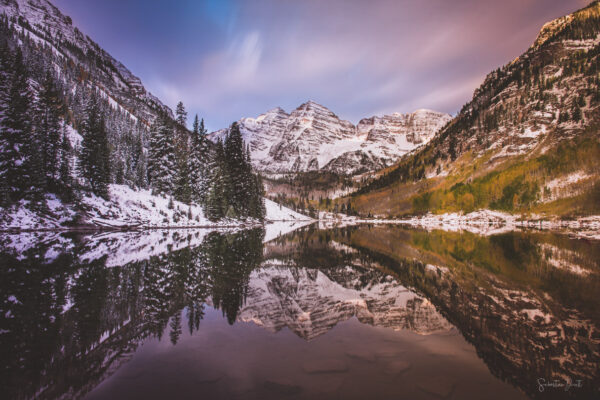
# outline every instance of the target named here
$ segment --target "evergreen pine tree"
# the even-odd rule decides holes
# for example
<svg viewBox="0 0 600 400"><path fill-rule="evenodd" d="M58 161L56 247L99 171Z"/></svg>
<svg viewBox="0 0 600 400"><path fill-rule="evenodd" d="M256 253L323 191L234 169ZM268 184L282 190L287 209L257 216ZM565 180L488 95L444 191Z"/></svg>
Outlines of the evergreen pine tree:
<svg viewBox="0 0 600 400"><path fill-rule="evenodd" d="M191 200L192 191L190 183L189 156L186 151L182 151L176 159L177 161L177 168L175 180L174 191L174 195L177 200L184 203L189 204Z"/></svg>
<svg viewBox="0 0 600 400"><path fill-rule="evenodd" d="M225 187L225 194L231 208L230 215L236 217L247 215L247 209L246 196L248 192L248 178L244 148L244 143L237 122L234 122L231 126L224 144L225 166L225 177L229 180L229 184Z"/></svg>
<svg viewBox="0 0 600 400"><path fill-rule="evenodd" d="M31 139L24 149L27 154L26 158L29 160L27 170L30 175L26 178L29 186L26 189L25 196L31 200L33 208L41 209L45 209L46 205L44 199L44 195L48 189L44 161L44 138L42 132L34 130L31 135Z"/></svg>
<svg viewBox="0 0 600 400"><path fill-rule="evenodd" d="M64 125L62 135L60 149L60 156L59 179L61 189L59 193L64 201L71 201L73 198L73 193L70 162L72 150L69 140L66 133Z"/></svg>
<svg viewBox="0 0 600 400"><path fill-rule="evenodd" d="M224 217L226 212L227 205L224 195L222 170L217 170L210 185L206 200L205 213L208 219L212 221L216 221Z"/></svg>
<svg viewBox="0 0 600 400"><path fill-rule="evenodd" d="M174 184L176 169L174 140L173 135L173 131L170 126L166 115L161 115L155 121L151 127L148 160L148 180L155 194L160 193L171 195L174 189Z"/></svg>
<svg viewBox="0 0 600 400"><path fill-rule="evenodd" d="M1 40L0 43L0 206L8 206L11 202L11 191L8 183L9 171L12 167L12 160L10 157L15 153L11 147L11 138L5 124L5 117L9 102L9 93L11 85L12 55L5 40Z"/></svg>
<svg viewBox="0 0 600 400"><path fill-rule="evenodd" d="M147 167L148 163L147 158L144 152L142 147L140 147L139 157L138 161L135 165L135 171L134 169L135 177L135 183L137 187L143 188L147 187L148 182L148 178Z"/></svg>
<svg viewBox="0 0 600 400"><path fill-rule="evenodd" d="M184 106L182 102L181 101L177 103L176 110L176 119L177 123L184 127L186 127L187 121L187 113Z"/></svg>
<svg viewBox="0 0 600 400"><path fill-rule="evenodd" d="M229 207L228 200L226 196L226 186L228 186L228 180L226 175L223 144L220 140L217 141L214 156L211 167L212 171L208 188L208 192L206 196L205 211L206 216L212 221L218 220L224 217Z"/></svg>
<svg viewBox="0 0 600 400"><path fill-rule="evenodd" d="M180 310L175 313L175 314L171 319L169 324L170 328L169 336L172 344L175 345L177 344L182 333L181 318L181 310Z"/></svg>
<svg viewBox="0 0 600 400"><path fill-rule="evenodd" d="M81 125L80 129L83 139L81 145L81 152L79 162L80 171L93 193L105 198L108 196L108 185L110 182L110 159L108 139L105 124L105 120L99 109L98 99L95 93L91 93L85 109L85 117Z"/></svg>
<svg viewBox="0 0 600 400"><path fill-rule="evenodd" d="M251 217L263 220L265 215L264 194L262 178L254 174L252 170L249 147L245 146L237 123L233 123L225 140L224 144L219 141L216 146L215 156L210 167L212 171L208 186L205 210L208 217L212 219L217 219L225 216L229 218L240 218Z"/></svg>
<svg viewBox="0 0 600 400"><path fill-rule="evenodd" d="M174 186L173 191L175 198L179 201L190 204L192 191L190 181L189 156L190 148L189 137L189 133L187 129L187 113L182 102L179 102L176 107L176 125L174 131L176 170Z"/></svg>
<svg viewBox="0 0 600 400"><path fill-rule="evenodd" d="M264 202L264 189L261 174L256 174L258 175L253 176L251 188L249 195L249 216L256 218L260 220L264 219L266 214L266 210Z"/></svg>
<svg viewBox="0 0 600 400"><path fill-rule="evenodd" d="M573 112L572 110L571 116L572 120L576 122L580 122L582 119L583 118L582 111L578 104L575 104L573 107Z"/></svg>
<svg viewBox="0 0 600 400"><path fill-rule="evenodd" d="M10 82L8 90L7 104L0 129L3 137L1 141L5 143L2 160L7 193L10 200L16 201L22 198L31 187L32 181L32 161L35 156L36 144L32 139L31 102L31 95L28 80L28 75L20 48L17 48L11 67Z"/></svg>
<svg viewBox="0 0 600 400"><path fill-rule="evenodd" d="M36 129L36 133L39 137L41 144L43 167L45 174L46 187L51 190L56 192L58 190L59 170L61 162L60 157L61 136L60 115L60 110L62 106L58 91L55 86L53 77L48 72L45 77L42 86L38 99L37 110L38 119Z"/></svg>
<svg viewBox="0 0 600 400"><path fill-rule="evenodd" d="M191 189L191 200L200 204L205 204L206 199L209 187L208 166L209 149L203 119L199 122L196 114L194 121L191 137L191 146L188 160L189 164L190 181Z"/></svg>

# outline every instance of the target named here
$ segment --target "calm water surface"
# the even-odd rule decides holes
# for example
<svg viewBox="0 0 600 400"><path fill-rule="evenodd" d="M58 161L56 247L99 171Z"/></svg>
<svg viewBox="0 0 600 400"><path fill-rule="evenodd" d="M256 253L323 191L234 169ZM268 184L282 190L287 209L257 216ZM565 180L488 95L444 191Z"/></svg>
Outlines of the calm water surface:
<svg viewBox="0 0 600 400"><path fill-rule="evenodd" d="M2 398L171 399L437 399L600 398L600 243L548 233L515 232L486 237L468 233L414 230L400 227L362 225L326 230L309 226L265 243L265 231L258 229L234 233L201 231L158 231L87 236L26 234L0 236L0 381Z"/></svg>

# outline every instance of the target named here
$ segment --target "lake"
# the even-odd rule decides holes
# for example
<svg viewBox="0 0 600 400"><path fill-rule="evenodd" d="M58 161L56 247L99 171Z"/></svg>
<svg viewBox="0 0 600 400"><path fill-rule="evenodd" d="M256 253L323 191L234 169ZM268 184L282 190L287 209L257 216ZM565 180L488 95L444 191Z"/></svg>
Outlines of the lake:
<svg viewBox="0 0 600 400"><path fill-rule="evenodd" d="M0 321L1 397L9 399L47 398L124 399L187 399L439 399L600 398L600 243L542 231L518 231L486 236L465 232L425 231L401 226L361 225L320 230L317 225L306 226L276 238L261 229L241 231L172 230L85 235L76 233L26 233L0 236Z"/></svg>

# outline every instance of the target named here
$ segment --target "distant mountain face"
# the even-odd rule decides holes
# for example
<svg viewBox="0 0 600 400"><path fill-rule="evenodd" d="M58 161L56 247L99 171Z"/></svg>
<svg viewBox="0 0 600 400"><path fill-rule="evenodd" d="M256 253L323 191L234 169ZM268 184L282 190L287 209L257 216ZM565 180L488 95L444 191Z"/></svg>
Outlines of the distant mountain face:
<svg viewBox="0 0 600 400"><path fill-rule="evenodd" d="M531 47L523 54L504 66L490 73L458 115L426 145L403 159L383 176L361 189L355 199L358 210L385 215L426 212L467 211L482 208L492 208L514 212L534 210L555 214L600 213L600 142L597 134L600 123L600 3L596 0L583 9L545 24Z"/></svg>
<svg viewBox="0 0 600 400"><path fill-rule="evenodd" d="M156 116L157 111L163 111L172 114L171 110L156 97L146 90L139 78L134 75L120 62L115 59L90 38L73 25L71 18L62 14L56 7L46 0L0 0L0 13L5 13L9 18L14 17L21 30L28 34L40 47L50 47L55 58L58 69L72 69L73 64L79 67L80 72L77 78L92 83L114 106L138 119L146 123L152 122ZM65 74L65 79L74 78Z"/></svg>
<svg viewBox="0 0 600 400"><path fill-rule="evenodd" d="M438 130L451 119L450 115L427 110L419 110L411 114L395 114L363 119L355 127L351 122L342 120L329 109L312 101L307 101L289 114L279 107L255 118L243 118L238 122L245 141L250 146L253 163L257 169L265 172L278 173L316 171L329 171L344 174L353 174L376 170L391 164L404 154L429 141ZM223 139L229 129L223 129L209 134L212 140Z"/></svg>

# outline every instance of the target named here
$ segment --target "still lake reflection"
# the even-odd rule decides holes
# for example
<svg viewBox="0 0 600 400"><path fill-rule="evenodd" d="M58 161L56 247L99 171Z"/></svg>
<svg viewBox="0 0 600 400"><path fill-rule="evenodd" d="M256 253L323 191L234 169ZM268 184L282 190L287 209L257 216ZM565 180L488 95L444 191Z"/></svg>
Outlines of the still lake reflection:
<svg viewBox="0 0 600 400"><path fill-rule="evenodd" d="M486 237L468 233L414 230L395 226L358 226L324 230L310 225L266 243L262 228L234 233L186 230L104 234L95 236L30 234L0 236L0 347L2 399L47 398L129 399L170 398L411 399L599 398L600 394L600 243L543 232L514 232ZM572 387L551 387L563 384L571 381Z"/></svg>

